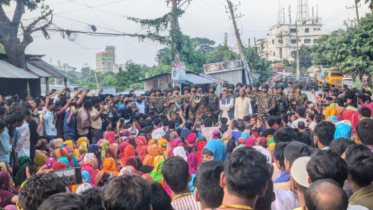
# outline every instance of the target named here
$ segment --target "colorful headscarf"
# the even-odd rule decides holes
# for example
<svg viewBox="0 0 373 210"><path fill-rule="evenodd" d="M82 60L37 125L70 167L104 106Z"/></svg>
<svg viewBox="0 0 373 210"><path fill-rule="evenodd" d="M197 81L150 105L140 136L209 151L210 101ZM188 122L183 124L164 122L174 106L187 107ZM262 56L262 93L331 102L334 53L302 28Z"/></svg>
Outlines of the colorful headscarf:
<svg viewBox="0 0 373 210"><path fill-rule="evenodd" d="M113 158L109 157L110 158L105 158L103 163L103 167L102 171L107 173L111 173L116 175L117 176L120 174L118 173L115 160Z"/></svg>
<svg viewBox="0 0 373 210"><path fill-rule="evenodd" d="M148 145L146 148L146 153L145 157L143 161L143 165L145 165L154 166L154 162L155 154L154 154L157 149L159 149L157 145L155 144L151 144L153 145Z"/></svg>
<svg viewBox="0 0 373 210"><path fill-rule="evenodd" d="M124 150L124 154L123 158L121 158L122 163L125 165L126 163L126 158L131 156L135 156L135 150L133 146L132 145L128 145Z"/></svg>
<svg viewBox="0 0 373 210"><path fill-rule="evenodd" d="M187 158L187 162L189 166L189 174L196 174L198 162L197 164L197 158L196 154L192 153L190 153Z"/></svg>
<svg viewBox="0 0 373 210"><path fill-rule="evenodd" d="M135 170L136 169L137 170L139 166L138 167L138 163L134 156L129 156L131 157L127 157L126 160L126 166L133 166Z"/></svg>
<svg viewBox="0 0 373 210"><path fill-rule="evenodd" d="M160 164L157 164L155 168L155 172L151 172L149 173L152 178L154 182L159 182L163 179L162 168L164 161L165 160L163 160L158 163ZM163 156L159 156L157 157L161 157Z"/></svg>
<svg viewBox="0 0 373 210"><path fill-rule="evenodd" d="M82 155L88 152L88 146L87 142L82 142L79 147L79 151L80 155Z"/></svg>
<svg viewBox="0 0 373 210"><path fill-rule="evenodd" d="M89 173L86 171L82 171L81 174L82 178L84 179L85 183L90 183L90 179L91 181Z"/></svg>
<svg viewBox="0 0 373 210"><path fill-rule="evenodd" d="M58 159L62 158L63 157L67 157L67 152L66 148L59 148L55 150L54 153L55 157Z"/></svg>
<svg viewBox="0 0 373 210"><path fill-rule="evenodd" d="M59 162L64 162L66 164L66 168L69 169L70 168L70 164L67 157L63 157L61 158L60 158L56 161Z"/></svg>
<svg viewBox="0 0 373 210"><path fill-rule="evenodd" d="M41 167L45 165L47 157L46 156L44 153L41 153L37 154L34 158L34 164L36 165L35 170L35 172L38 172Z"/></svg>
<svg viewBox="0 0 373 210"><path fill-rule="evenodd" d="M148 146L156 144L154 145L157 145L157 140L155 139L150 139L148 143Z"/></svg>
<svg viewBox="0 0 373 210"><path fill-rule="evenodd" d="M154 168L152 172L156 172L157 170L157 168L161 161L165 161L165 158L162 156L157 156L154 160Z"/></svg>
<svg viewBox="0 0 373 210"><path fill-rule="evenodd" d="M53 164L57 161L52 157L48 157L46 160L45 164L47 169L51 169Z"/></svg>
<svg viewBox="0 0 373 210"><path fill-rule="evenodd" d="M115 133L113 131L109 131L105 133L104 138L109 141L110 145L111 144L115 143Z"/></svg>
<svg viewBox="0 0 373 210"><path fill-rule="evenodd" d="M16 189L16 187L13 181L12 177L12 173L10 165L6 162L1 162L0 165L0 171L6 171L8 174L9 179L8 184L9 182L9 187L13 189Z"/></svg>
<svg viewBox="0 0 373 210"><path fill-rule="evenodd" d="M174 156L177 156L182 157L186 162L187 160L187 156L185 152L184 147L180 146L179 146L175 148L174 147L173 154L174 152Z"/></svg>
<svg viewBox="0 0 373 210"><path fill-rule="evenodd" d="M251 138L248 138L245 145L248 146L255 146L255 142L256 143L254 138L253 137L249 137Z"/></svg>
<svg viewBox="0 0 373 210"><path fill-rule="evenodd" d="M93 168L90 166L86 166L84 167L83 167L82 171L85 172L87 172L88 173L90 178L90 182L89 182L92 186L93 187L97 186L95 184L95 174Z"/></svg>
<svg viewBox="0 0 373 210"><path fill-rule="evenodd" d="M143 161L145 157L145 153L147 144L147 141L145 137L143 136L139 136L136 138L136 142L137 146L136 151L141 160Z"/></svg>
<svg viewBox="0 0 373 210"><path fill-rule="evenodd" d="M94 170L98 170L98 161L96 157L88 157L86 161L84 162L84 166L91 166Z"/></svg>
<svg viewBox="0 0 373 210"><path fill-rule="evenodd" d="M75 167L79 167L79 163L74 155L70 158L68 155L67 157L69 161L70 166L71 168ZM73 149L69 146L65 146L65 148L67 152L67 153L71 151Z"/></svg>
<svg viewBox="0 0 373 210"><path fill-rule="evenodd" d="M67 168L67 164L66 163L61 161L59 161L55 162L52 166L52 168L54 171L63 170Z"/></svg>
<svg viewBox="0 0 373 210"><path fill-rule="evenodd" d="M14 196L18 194L18 191L15 190L11 188L9 182L10 178L7 172L5 171L0 171L0 198L1 196L0 203L0 207L4 207L9 204Z"/></svg>
<svg viewBox="0 0 373 210"><path fill-rule="evenodd" d="M53 149L56 149L60 147L60 145L62 145L64 143L62 138L56 138L58 139L54 139L53 142Z"/></svg>
<svg viewBox="0 0 373 210"><path fill-rule="evenodd" d="M116 150L114 146L111 145L106 148L106 153L105 151L106 158L108 157L112 157L115 161L116 159L116 154L117 156L116 151Z"/></svg>
<svg viewBox="0 0 373 210"><path fill-rule="evenodd" d="M195 133L191 133L187 136L186 141L187 143L188 141L188 144L196 146L194 145L196 145L197 135Z"/></svg>
<svg viewBox="0 0 373 210"><path fill-rule="evenodd" d="M106 156L106 149L109 145L110 147L110 145L109 141L105 140L103 140L100 145L101 147L101 157L105 158Z"/></svg>
<svg viewBox="0 0 373 210"><path fill-rule="evenodd" d="M202 151L205 146L206 146L207 142L205 141L199 141L197 144L197 150L196 154L198 161L198 168L201 164L202 158Z"/></svg>
<svg viewBox="0 0 373 210"><path fill-rule="evenodd" d="M212 139L219 139L219 137L217 136L221 134L219 130L214 130L216 131L213 131L212 135Z"/></svg>
<svg viewBox="0 0 373 210"><path fill-rule="evenodd" d="M82 137L80 138L76 141L80 144L84 143L82 142L87 142L88 138L87 140L87 137Z"/></svg>
<svg viewBox="0 0 373 210"><path fill-rule="evenodd" d="M224 162L226 158L226 146L222 143L220 141L214 140L210 140L203 149L206 149L210 151L214 154L213 156L213 160L223 161Z"/></svg>
<svg viewBox="0 0 373 210"><path fill-rule="evenodd" d="M128 142L124 142L119 145L119 149L120 155L119 153L120 158L123 158L124 156L124 151L127 145L129 145L129 143Z"/></svg>
<svg viewBox="0 0 373 210"><path fill-rule="evenodd" d="M250 136L249 133L245 132L244 131L241 135L241 138L242 136L245 140L246 141L249 137Z"/></svg>
<svg viewBox="0 0 373 210"><path fill-rule="evenodd" d="M168 141L165 139L159 139L158 142L158 146L161 150L162 149L164 157L168 157L168 154L167 147L169 147ZM166 145L166 147L161 146L163 145Z"/></svg>
<svg viewBox="0 0 373 210"><path fill-rule="evenodd" d="M76 194L81 194L86 191L92 188L91 184L87 183L83 183L85 184L81 184L78 188L77 187Z"/></svg>
<svg viewBox="0 0 373 210"><path fill-rule="evenodd" d="M101 167L102 160L101 159L101 152L99 152L100 146L95 144L90 144L92 145L89 145L88 149L88 153L90 153L94 154L98 162L98 169L102 168Z"/></svg>

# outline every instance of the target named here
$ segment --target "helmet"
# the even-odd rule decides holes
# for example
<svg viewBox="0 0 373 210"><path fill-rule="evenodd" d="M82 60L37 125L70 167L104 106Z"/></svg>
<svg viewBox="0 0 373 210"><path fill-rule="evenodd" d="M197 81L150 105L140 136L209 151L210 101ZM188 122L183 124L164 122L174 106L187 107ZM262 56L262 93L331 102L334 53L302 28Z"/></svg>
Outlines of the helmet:
<svg viewBox="0 0 373 210"><path fill-rule="evenodd" d="M170 92L173 92L173 89L172 88L168 88L164 91L168 93Z"/></svg>
<svg viewBox="0 0 373 210"><path fill-rule="evenodd" d="M244 85L240 82L239 81L236 85L236 89L237 87L238 86L244 87L242 86Z"/></svg>
<svg viewBox="0 0 373 210"><path fill-rule="evenodd" d="M146 96L150 96L151 94L151 92L150 91L146 91L145 94Z"/></svg>
<svg viewBox="0 0 373 210"><path fill-rule="evenodd" d="M302 85L300 84L298 84L294 86L294 89L298 89L296 88L302 89Z"/></svg>
<svg viewBox="0 0 373 210"><path fill-rule="evenodd" d="M155 89L157 88L152 88L150 92L153 93L157 92L156 91Z"/></svg>
<svg viewBox="0 0 373 210"><path fill-rule="evenodd" d="M276 85L276 89L282 88L280 89L284 90L284 85L278 84Z"/></svg>
<svg viewBox="0 0 373 210"><path fill-rule="evenodd" d="M190 88L194 88L192 87L197 88L197 85L196 84L192 84L191 83Z"/></svg>
<svg viewBox="0 0 373 210"><path fill-rule="evenodd" d="M263 84L262 86L262 90L264 88L268 89L269 87L269 85L267 84Z"/></svg>
<svg viewBox="0 0 373 210"><path fill-rule="evenodd" d="M261 85L257 82L255 83L253 83L253 87L259 87Z"/></svg>
<svg viewBox="0 0 373 210"><path fill-rule="evenodd" d="M155 92L162 92L160 88L155 88Z"/></svg>
<svg viewBox="0 0 373 210"><path fill-rule="evenodd" d="M210 85L209 88L213 88L214 90L215 92L216 90L216 86L214 85Z"/></svg>
<svg viewBox="0 0 373 210"><path fill-rule="evenodd" d="M190 90L189 86L185 86L183 89L183 90L187 90L190 91Z"/></svg>
<svg viewBox="0 0 373 210"><path fill-rule="evenodd" d="M228 89L233 89L234 90L235 89L234 84L229 84L228 87Z"/></svg>
<svg viewBox="0 0 373 210"><path fill-rule="evenodd" d="M180 91L181 90L179 86L175 86L173 90L176 90Z"/></svg>
<svg viewBox="0 0 373 210"><path fill-rule="evenodd" d="M228 87L229 85L229 83L225 82L223 83L223 87Z"/></svg>

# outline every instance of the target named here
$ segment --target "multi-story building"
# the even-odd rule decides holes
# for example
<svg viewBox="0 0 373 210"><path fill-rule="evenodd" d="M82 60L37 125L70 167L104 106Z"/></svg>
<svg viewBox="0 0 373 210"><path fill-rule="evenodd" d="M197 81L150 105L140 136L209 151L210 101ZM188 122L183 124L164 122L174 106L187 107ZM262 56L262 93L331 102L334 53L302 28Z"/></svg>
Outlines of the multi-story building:
<svg viewBox="0 0 373 210"><path fill-rule="evenodd" d="M296 34L297 30L295 25L286 24L282 25L274 25L268 29L272 32L266 36L268 38L257 40L256 45L263 56L269 60L281 62L283 59L287 59L289 56L294 57L296 56L297 43ZM298 30L298 49L303 45L308 46L313 46L322 35L322 23L314 23L304 23L297 26Z"/></svg>
<svg viewBox="0 0 373 210"><path fill-rule="evenodd" d="M102 52L96 53L96 72L100 72L102 73L109 72L113 71L113 67L115 64L115 51L116 47L114 46L107 46L104 52Z"/></svg>

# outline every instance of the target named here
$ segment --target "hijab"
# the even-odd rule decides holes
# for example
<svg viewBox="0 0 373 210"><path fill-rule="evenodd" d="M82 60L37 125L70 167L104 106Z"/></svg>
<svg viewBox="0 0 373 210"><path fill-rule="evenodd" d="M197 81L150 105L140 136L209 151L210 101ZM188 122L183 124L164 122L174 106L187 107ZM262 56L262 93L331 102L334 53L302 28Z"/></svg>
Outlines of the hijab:
<svg viewBox="0 0 373 210"><path fill-rule="evenodd" d="M150 139L148 143L148 146L156 144L154 145L157 145L157 140L155 139Z"/></svg>
<svg viewBox="0 0 373 210"><path fill-rule="evenodd" d="M95 174L92 167L90 166L85 166L84 168L83 166L82 172L86 172L88 173L90 178L90 182L88 183L90 183L92 187L93 187L97 186L95 184Z"/></svg>
<svg viewBox="0 0 373 210"><path fill-rule="evenodd" d="M161 161L165 161L165 158L162 156L157 156L154 161L155 166L152 172L156 172L157 170L157 168Z"/></svg>
<svg viewBox="0 0 373 210"><path fill-rule="evenodd" d="M134 156L134 157L136 160L138 165L138 169L137 170L143 173L151 173L149 172L153 171L154 167L152 166L147 165L143 165L142 161L141 160L138 156Z"/></svg>
<svg viewBox="0 0 373 210"><path fill-rule="evenodd" d="M143 161L143 165L155 166L154 165L155 152L156 152L158 148L159 150L158 145L154 144L150 145L149 144L146 148L146 153L145 157Z"/></svg>
<svg viewBox="0 0 373 210"><path fill-rule="evenodd" d="M165 160L161 160L156 166L155 169L154 167L155 172L151 172L149 173L152 178L154 182L159 182L163 179L162 168L164 161ZM157 157L161 157L163 156L159 156Z"/></svg>
<svg viewBox="0 0 373 210"><path fill-rule="evenodd" d="M219 130L214 130L216 131L213 131L212 135L212 139L219 139L218 134L219 136L220 132Z"/></svg>
<svg viewBox="0 0 373 210"><path fill-rule="evenodd" d="M90 144L92 145L89 145L88 149L88 153L93 153L95 156L98 162L98 169L102 168L101 167L102 160L101 159L101 152L97 151L100 149L100 146L95 144Z"/></svg>
<svg viewBox="0 0 373 210"><path fill-rule="evenodd" d="M106 157L111 157L115 160L116 160L116 156L117 156L116 150L114 146L111 145L106 148L106 152L105 153Z"/></svg>
<svg viewBox="0 0 373 210"><path fill-rule="evenodd" d="M67 157L69 161L70 166L71 168L78 167L79 167L79 164L75 156L74 155L70 158L68 155ZM67 152L70 152L72 149L70 146L65 146Z"/></svg>
<svg viewBox="0 0 373 210"><path fill-rule="evenodd" d="M133 166L135 170L136 169L137 170L139 166L137 161L134 156L130 156L132 157L127 157L126 160L126 166Z"/></svg>
<svg viewBox="0 0 373 210"><path fill-rule="evenodd" d="M47 169L52 169L52 165L57 161L52 157L48 157L46 160L45 164Z"/></svg>
<svg viewBox="0 0 373 210"><path fill-rule="evenodd" d="M136 141L132 136L128 136L127 138L126 136L126 141L130 144L135 148L136 148Z"/></svg>
<svg viewBox="0 0 373 210"><path fill-rule="evenodd" d="M18 191L15 190L10 187L10 183L9 182L10 178L7 172L5 171L0 171L0 207L2 207L2 208L8 205L13 197L18 194Z"/></svg>
<svg viewBox="0 0 373 210"><path fill-rule="evenodd" d="M66 164L66 168L69 169L70 168L70 164L67 157L63 157L59 159L58 158L57 162L62 162Z"/></svg>
<svg viewBox="0 0 373 210"><path fill-rule="evenodd" d="M31 170L34 171L34 167L33 166L34 164L31 159L27 156L22 156L18 158L18 163L20 168L17 172L14 178L15 186L21 185L23 181L27 179L25 169L26 171L26 167L29 167L30 174L31 174ZM20 173L23 173L24 179L21 183L19 183L18 178L20 175Z"/></svg>
<svg viewBox="0 0 373 210"><path fill-rule="evenodd" d="M197 135L195 133L191 133L187 136L186 141L187 143L188 141L188 144L195 146L196 145Z"/></svg>
<svg viewBox="0 0 373 210"><path fill-rule="evenodd" d="M206 149L210 151L214 154L213 156L213 160L223 161L224 162L226 158L226 146L222 143L220 141L214 140L210 140L203 149Z"/></svg>
<svg viewBox="0 0 373 210"><path fill-rule="evenodd" d="M202 151L205 146L206 146L207 142L205 141L199 141L197 144L197 150L196 154L198 162L198 168L201 164L202 158Z"/></svg>
<svg viewBox="0 0 373 210"><path fill-rule="evenodd" d="M120 155L119 153L120 158L123 158L124 156L124 151L127 145L128 147L129 143L128 142L124 142L119 145L119 149Z"/></svg>
<svg viewBox="0 0 373 210"><path fill-rule="evenodd" d="M66 148L59 148L54 151L54 156L58 159L62 158L63 157L67 157L67 152Z"/></svg>
<svg viewBox="0 0 373 210"><path fill-rule="evenodd" d="M91 181L89 173L86 171L82 171L81 174L82 177L85 182L86 183L90 183L90 179Z"/></svg>
<svg viewBox="0 0 373 210"><path fill-rule="evenodd" d="M179 138L177 138L175 139L171 142L171 148L169 152L168 157L172 157L175 156L174 153L174 149L179 146L183 146L184 149L186 153L187 156L189 153L185 147L185 146L181 139Z"/></svg>
<svg viewBox="0 0 373 210"><path fill-rule="evenodd" d="M87 139L88 141L87 137L82 137L80 138L76 141L80 144L84 143L85 141L87 144Z"/></svg>
<svg viewBox="0 0 373 210"><path fill-rule="evenodd" d="M245 145L248 146L255 146L255 142L256 143L254 138L253 137L249 137L251 138L248 138Z"/></svg>
<svg viewBox="0 0 373 210"><path fill-rule="evenodd" d="M58 139L54 139L53 142L53 149L58 149L60 146L61 145L64 143L62 138L56 138Z"/></svg>
<svg viewBox="0 0 373 210"><path fill-rule="evenodd" d="M197 168L197 158L196 154L192 153L190 153L187 158L187 162L189 166L189 174L196 174Z"/></svg>
<svg viewBox="0 0 373 210"><path fill-rule="evenodd" d="M84 143L81 143L79 147L79 151L80 155L82 155L88 152L88 146L87 142L82 142Z"/></svg>
<svg viewBox="0 0 373 210"><path fill-rule="evenodd" d="M167 140L165 139L159 139L158 142L158 146L161 150L162 148L163 154L166 158L168 154L167 148L169 145ZM167 145L165 147L161 146L163 145Z"/></svg>
<svg viewBox="0 0 373 210"><path fill-rule="evenodd" d="M134 156L135 156L135 150L133 146L132 145L128 145L124 150L124 154L123 158L121 158L122 163L125 165L127 163L125 162L127 157Z"/></svg>
<svg viewBox="0 0 373 210"><path fill-rule="evenodd" d="M241 138L242 136L245 140L246 141L249 137L250 136L247 132L243 132L241 135Z"/></svg>
<svg viewBox="0 0 373 210"><path fill-rule="evenodd" d="M107 173L111 173L116 175L117 177L119 174L116 167L116 163L114 159L110 157L109 158L105 158L103 163L103 167L102 171Z"/></svg>
<svg viewBox="0 0 373 210"><path fill-rule="evenodd" d="M91 166L94 170L98 170L98 161L96 157L88 157L86 161L85 159L84 166Z"/></svg>
<svg viewBox="0 0 373 210"><path fill-rule="evenodd" d="M8 173L9 181L8 180L9 186L10 187L13 189L16 189L14 182L12 178L12 173L10 165L6 162L1 162L0 165L0 171L4 171Z"/></svg>
<svg viewBox="0 0 373 210"><path fill-rule="evenodd" d="M111 144L115 143L115 133L112 131L108 131L104 136L105 139L107 139L107 141Z"/></svg>
<svg viewBox="0 0 373 210"><path fill-rule="evenodd" d="M106 148L110 145L109 141L105 140L103 140L100 145L101 147L101 157L103 158L107 157L105 156L106 154Z"/></svg>
<svg viewBox="0 0 373 210"><path fill-rule="evenodd" d="M174 154L174 156L177 156L182 157L186 162L187 160L187 156L185 152L184 147L180 146L179 146L175 148L173 152Z"/></svg>
<svg viewBox="0 0 373 210"><path fill-rule="evenodd" d="M136 138L136 142L137 146L136 151L141 160L143 161L145 157L145 153L147 144L147 141L145 137L143 136L139 136Z"/></svg>
<svg viewBox="0 0 373 210"><path fill-rule="evenodd" d="M41 153L37 154L34 158L34 164L36 165L35 170L35 172L38 172L41 167L45 165L47 157L46 156L44 153Z"/></svg>

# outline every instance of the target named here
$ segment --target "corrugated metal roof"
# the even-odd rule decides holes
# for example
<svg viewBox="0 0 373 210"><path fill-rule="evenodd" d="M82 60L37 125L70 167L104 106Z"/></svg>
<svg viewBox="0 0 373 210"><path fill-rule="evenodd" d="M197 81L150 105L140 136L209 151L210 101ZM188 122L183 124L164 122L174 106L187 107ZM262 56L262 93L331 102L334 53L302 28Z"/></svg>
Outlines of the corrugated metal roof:
<svg viewBox="0 0 373 210"><path fill-rule="evenodd" d="M0 78L9 78L28 79L37 79L38 77L30 73L23 69L16 67L9 63L3 60L0 60Z"/></svg>
<svg viewBox="0 0 373 210"><path fill-rule="evenodd" d="M53 76L39 69L32 65L27 62L26 63L27 69L36 74L37 76L42 77L51 77Z"/></svg>
<svg viewBox="0 0 373 210"><path fill-rule="evenodd" d="M209 84L215 82L214 80L211 80L198 75L187 73L186 76L186 80L195 84Z"/></svg>
<svg viewBox="0 0 373 210"><path fill-rule="evenodd" d="M27 64L28 63L41 70L51 75L56 78L61 78L72 79L68 75L61 71L56 68L55 67L40 59L29 59L31 60L27 60Z"/></svg>

